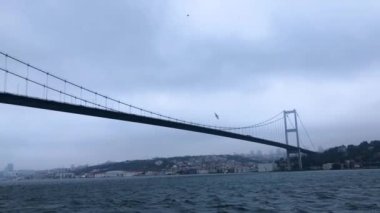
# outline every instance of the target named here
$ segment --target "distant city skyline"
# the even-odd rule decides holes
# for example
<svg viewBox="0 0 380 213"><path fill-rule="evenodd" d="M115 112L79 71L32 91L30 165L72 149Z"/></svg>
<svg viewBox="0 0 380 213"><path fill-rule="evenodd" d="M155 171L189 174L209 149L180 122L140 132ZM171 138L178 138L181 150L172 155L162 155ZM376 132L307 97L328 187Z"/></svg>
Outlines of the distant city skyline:
<svg viewBox="0 0 380 213"><path fill-rule="evenodd" d="M240 125L253 124L284 110L297 109L304 121L316 146L325 148L346 144L352 144L379 139L380 108L379 84L380 28L378 24L380 3L375 1L358 2L349 0L343 5L338 1L320 2L230 1L127 1L104 2L98 1L36 1L3 1L0 10L0 50L24 60L43 69L128 103L178 118L215 125ZM5 168L10 161L19 169L43 169L85 164L96 164L109 160L114 161L188 155L246 153L250 150L269 152L276 148L230 139L151 126L0 104L0 168ZM4 62L0 59L1 68Z"/></svg>

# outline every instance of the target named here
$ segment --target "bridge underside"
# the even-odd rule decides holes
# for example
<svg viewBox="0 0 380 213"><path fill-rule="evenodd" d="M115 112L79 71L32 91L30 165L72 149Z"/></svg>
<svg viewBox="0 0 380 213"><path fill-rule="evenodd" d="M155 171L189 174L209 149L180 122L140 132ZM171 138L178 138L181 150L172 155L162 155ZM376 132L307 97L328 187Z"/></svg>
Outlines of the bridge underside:
<svg viewBox="0 0 380 213"><path fill-rule="evenodd" d="M236 139L272 146L283 148L291 152L299 150L297 147L269 140L253 137L249 135L243 135L221 130L209 128L188 124L156 118L121 112L95 108L85 106L66 103L23 96L6 93L0 93L0 103L16 105L36 108L78 114L99 117L118 120L140 123L171 128L179 129L183 130L214 135ZM312 151L301 148L301 152L308 154L315 153Z"/></svg>

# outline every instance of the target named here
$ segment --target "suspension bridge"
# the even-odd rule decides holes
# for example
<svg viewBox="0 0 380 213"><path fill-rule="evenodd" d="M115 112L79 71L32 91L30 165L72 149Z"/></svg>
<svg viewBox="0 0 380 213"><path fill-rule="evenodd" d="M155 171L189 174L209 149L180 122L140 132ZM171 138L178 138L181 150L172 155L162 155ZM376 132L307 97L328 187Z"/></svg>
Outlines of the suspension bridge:
<svg viewBox="0 0 380 213"><path fill-rule="evenodd" d="M287 151L287 157L289 163L289 155L293 153L297 154L299 167L302 170L302 154L311 154L315 153L315 148L309 135L298 113L294 110L281 112L266 120L252 125L238 126L219 126L207 124L199 122L194 122L165 115L138 107L130 104L110 97L63 78L34 66L8 54L0 52L0 57L3 57L3 63L0 62L0 71L2 72L0 90L0 103L71 113L98 117L146 124L183 130L219 136L252 142L282 148ZM291 145L290 134L295 134L295 144ZM308 141L312 147L306 147L305 142ZM299 129L302 129L304 134L300 134Z"/></svg>

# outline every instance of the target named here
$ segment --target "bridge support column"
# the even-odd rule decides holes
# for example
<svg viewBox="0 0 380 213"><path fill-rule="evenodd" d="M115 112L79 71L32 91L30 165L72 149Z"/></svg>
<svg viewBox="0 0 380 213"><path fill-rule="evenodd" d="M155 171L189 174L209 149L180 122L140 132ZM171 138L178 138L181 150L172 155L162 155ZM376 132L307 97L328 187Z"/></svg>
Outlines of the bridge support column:
<svg viewBox="0 0 380 213"><path fill-rule="evenodd" d="M286 153L286 161L287 165L286 166L286 170L290 171L291 170L290 157L290 152L287 148Z"/></svg>
<svg viewBox="0 0 380 213"><path fill-rule="evenodd" d="M303 166L302 165L302 155L300 147L298 130L297 115L296 109L291 111L284 111L284 115L285 133L285 140L287 145L289 145L289 133L293 133L294 132L296 136L297 149L298 160L298 164L299 170L302 170ZM290 160L290 154L288 149L287 152L287 162L289 171L291 169ZM294 116L294 126L293 123L291 122L291 118L287 115L289 114L293 114ZM292 126L292 128L288 128L288 121Z"/></svg>
<svg viewBox="0 0 380 213"><path fill-rule="evenodd" d="M296 137L298 152L298 159L299 169L301 170L303 169L302 160L302 155L300 147L299 136L298 131L297 114L296 110L294 110L294 114L295 128Z"/></svg>

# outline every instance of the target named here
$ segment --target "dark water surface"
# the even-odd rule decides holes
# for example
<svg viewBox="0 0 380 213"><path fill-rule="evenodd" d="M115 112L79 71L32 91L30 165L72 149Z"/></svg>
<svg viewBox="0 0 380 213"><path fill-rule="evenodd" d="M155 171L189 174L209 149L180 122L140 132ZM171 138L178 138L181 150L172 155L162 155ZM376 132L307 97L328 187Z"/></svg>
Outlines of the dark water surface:
<svg viewBox="0 0 380 213"><path fill-rule="evenodd" d="M0 182L0 212L239 212L243 211L250 212L348 212L352 211L363 212L380 212L380 170L355 170L351 171L284 172L219 175L126 178L122 179L91 179L59 180L16 182Z"/></svg>

